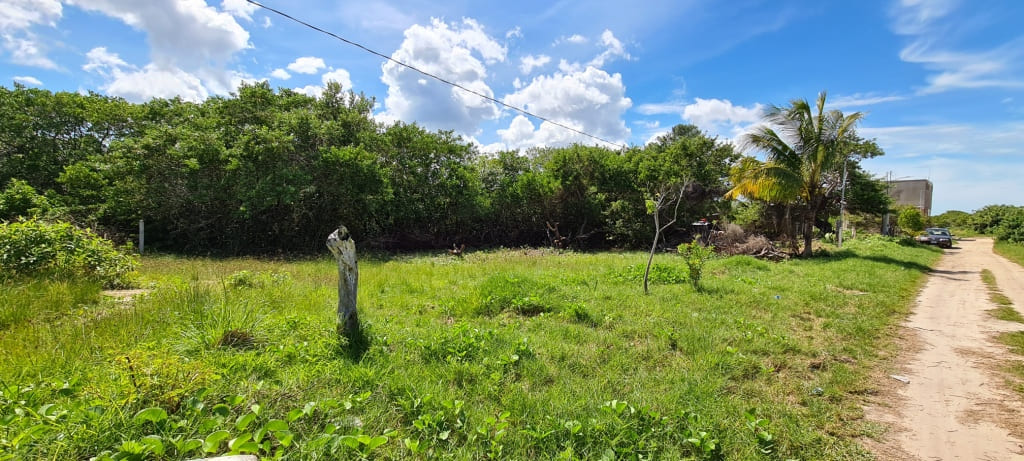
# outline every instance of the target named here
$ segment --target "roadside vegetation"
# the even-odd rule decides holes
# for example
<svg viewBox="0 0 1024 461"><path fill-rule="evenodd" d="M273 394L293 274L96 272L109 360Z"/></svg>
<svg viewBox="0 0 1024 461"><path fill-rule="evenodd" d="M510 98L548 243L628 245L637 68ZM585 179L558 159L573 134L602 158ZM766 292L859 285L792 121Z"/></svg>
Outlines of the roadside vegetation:
<svg viewBox="0 0 1024 461"><path fill-rule="evenodd" d="M992 272L987 269L983 269L981 273L981 277L988 289L989 293L989 299L999 307L989 311L992 315L1001 320L1011 321L1024 323L1024 317L1014 309L1012 301L1002 293Z"/></svg>
<svg viewBox="0 0 1024 461"><path fill-rule="evenodd" d="M851 222L869 223L892 211L883 183L862 169L859 161L884 154L875 143L855 133L861 114L826 109L826 95L767 110L766 125L734 145L682 124L650 143L621 150L581 145L489 153L450 131L428 131L412 123L380 123L372 117L374 99L330 83L318 98L260 83L240 85L236 94L195 102L155 99L139 105L100 95L0 87L0 108L10 116L0 127L0 289L0 459L187 459L232 452L278 459L869 459L857 439L879 435L879 425L863 421L862 398L876 391L869 378L895 346L895 330L940 251L900 239L861 234L837 249L830 217L838 215L843 188ZM361 246L359 306L363 336L350 343L336 330L337 268L325 256L324 239L343 223ZM1013 229L1013 207L972 214L966 222L981 234ZM148 249L162 252L141 261L129 255L141 219ZM1019 242L1018 234L998 235L1001 242ZM137 288L112 294L102 288Z"/></svg>
<svg viewBox="0 0 1024 461"><path fill-rule="evenodd" d="M868 456L854 439L876 432L862 417L860 397L875 391L867 376L893 344L895 328L938 251L900 245L883 238L860 238L815 259L770 263L743 256L710 260L695 291L681 255L656 254L650 295L644 296L637 282L645 256L637 253L585 254L536 250L509 250L471 253L462 258L426 255L363 260L359 301L370 345L364 350L349 349L335 334L335 268L329 260L283 262L249 259L217 260L166 256L146 258L139 273L143 285L152 291L127 300L99 296L94 284L82 287L66 282L39 282L5 293L4 309L48 295L53 300L48 309L21 314L0 332L0 452L14 458L117 458L133 454L151 459L181 459L216 453L249 453L289 459L334 458L574 459L629 458L760 459L764 457L850 459Z"/></svg>
<svg viewBox="0 0 1024 461"><path fill-rule="evenodd" d="M1016 243L1001 241L997 241L993 248L996 253L1024 267L1024 243Z"/></svg>

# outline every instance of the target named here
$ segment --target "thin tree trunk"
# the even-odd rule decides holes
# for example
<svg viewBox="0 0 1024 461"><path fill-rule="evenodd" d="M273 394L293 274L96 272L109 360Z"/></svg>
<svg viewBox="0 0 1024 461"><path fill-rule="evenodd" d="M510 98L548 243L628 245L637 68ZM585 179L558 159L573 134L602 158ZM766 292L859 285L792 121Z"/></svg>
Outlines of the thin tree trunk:
<svg viewBox="0 0 1024 461"><path fill-rule="evenodd" d="M819 200L817 197L809 201L805 215L803 220L804 224L803 234L804 240L803 257L810 257L813 255L812 244L814 228L814 222Z"/></svg>
<svg viewBox="0 0 1024 461"><path fill-rule="evenodd" d="M326 245L336 259L339 272L338 295L338 331L351 340L359 331L359 323L357 309L358 268L355 245L346 227L342 226L329 235Z"/></svg>
<svg viewBox="0 0 1024 461"><path fill-rule="evenodd" d="M661 210L656 210L654 214L655 228L656 230L645 272L643 282L644 295L649 293L648 283L650 271L653 259L661 229L659 221L658 212Z"/></svg>

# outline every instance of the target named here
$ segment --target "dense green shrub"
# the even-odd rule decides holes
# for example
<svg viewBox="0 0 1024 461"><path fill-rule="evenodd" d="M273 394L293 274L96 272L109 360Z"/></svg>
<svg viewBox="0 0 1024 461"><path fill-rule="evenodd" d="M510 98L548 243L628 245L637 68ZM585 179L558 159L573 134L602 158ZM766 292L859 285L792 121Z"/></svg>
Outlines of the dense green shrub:
<svg viewBox="0 0 1024 461"><path fill-rule="evenodd" d="M38 194L36 190L26 182L18 179L11 179L7 184L5 189L0 192L0 220L13 220L19 217L31 217L38 216L47 212L51 207L49 201L43 196Z"/></svg>
<svg viewBox="0 0 1024 461"><path fill-rule="evenodd" d="M904 234L909 235L915 235L925 229L925 223L923 215L920 210L914 207L905 207L898 213L898 225Z"/></svg>
<svg viewBox="0 0 1024 461"><path fill-rule="evenodd" d="M0 279L39 277L59 279L82 279L100 283L110 288L131 286L138 262L136 258L119 250L109 241L88 230L78 228L66 222L49 223L34 219L0 224Z"/></svg>
<svg viewBox="0 0 1024 461"><path fill-rule="evenodd" d="M1005 218L1015 210L1021 208L1008 205L987 205L973 213L968 220L969 225L977 232L984 234L993 234Z"/></svg>
<svg viewBox="0 0 1024 461"><path fill-rule="evenodd" d="M1000 224L991 231L998 240L1013 243L1019 243L1024 242L1024 207L1018 207L1007 211L1002 217Z"/></svg>
<svg viewBox="0 0 1024 461"><path fill-rule="evenodd" d="M680 244L677 248L678 252L683 256L688 268L688 279L694 289L699 289L704 267L707 261L711 259L714 255L714 247L710 245L706 246L701 245L696 238L688 244Z"/></svg>

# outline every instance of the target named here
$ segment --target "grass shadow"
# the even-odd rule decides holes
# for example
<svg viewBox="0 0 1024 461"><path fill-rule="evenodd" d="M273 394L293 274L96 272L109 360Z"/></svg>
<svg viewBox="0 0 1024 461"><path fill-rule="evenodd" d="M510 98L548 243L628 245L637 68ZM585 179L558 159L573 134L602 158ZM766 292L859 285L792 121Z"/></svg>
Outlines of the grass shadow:
<svg viewBox="0 0 1024 461"><path fill-rule="evenodd" d="M883 255L859 255L853 251L848 249L844 249L829 252L827 255L817 255L810 261L818 260L823 261L855 258L897 266L909 270L914 270L925 273L933 271L931 267L927 265L911 261L906 261Z"/></svg>
<svg viewBox="0 0 1024 461"><path fill-rule="evenodd" d="M354 362L360 362L372 345L372 335L368 333L366 325L361 325L350 332L339 326L336 333L339 335L339 355L348 359Z"/></svg>

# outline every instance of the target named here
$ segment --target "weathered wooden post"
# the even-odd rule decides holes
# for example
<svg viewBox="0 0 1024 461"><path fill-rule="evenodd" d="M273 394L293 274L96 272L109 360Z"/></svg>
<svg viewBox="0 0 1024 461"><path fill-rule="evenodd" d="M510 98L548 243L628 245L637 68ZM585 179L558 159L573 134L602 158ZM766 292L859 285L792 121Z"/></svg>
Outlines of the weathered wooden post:
<svg viewBox="0 0 1024 461"><path fill-rule="evenodd" d="M339 276L338 291L338 332L353 340L360 329L357 311L357 299L358 269L355 244L345 226L341 226L329 235L326 244L328 248L335 257L338 265Z"/></svg>

